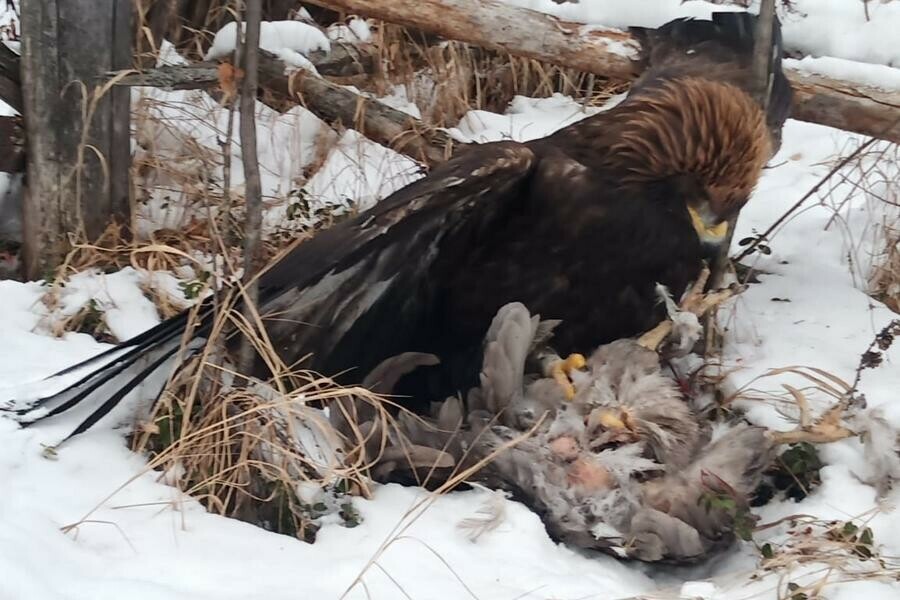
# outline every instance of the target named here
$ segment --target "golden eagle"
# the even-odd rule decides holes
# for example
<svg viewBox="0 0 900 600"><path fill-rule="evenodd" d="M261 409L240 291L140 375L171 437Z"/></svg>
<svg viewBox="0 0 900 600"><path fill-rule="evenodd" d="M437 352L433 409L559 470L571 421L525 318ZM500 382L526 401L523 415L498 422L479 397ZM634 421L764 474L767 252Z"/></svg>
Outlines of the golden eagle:
<svg viewBox="0 0 900 600"><path fill-rule="evenodd" d="M529 143L501 142L473 146L366 211L298 244L260 277L260 306L270 338L288 365L308 354L306 367L356 383L385 358L412 350L439 355L442 364L417 371L397 388L430 399L467 388L478 379L482 339L499 307L516 301L546 319L561 319L553 339L558 352L586 351L603 343L650 329L665 315L654 290L658 282L679 295L697 275L709 248L723 240L727 221L743 207L778 142L790 105L790 88L780 69L781 45L777 30L767 111L749 93L755 17L746 13L716 13L710 21L678 19L657 30L635 30L644 47L641 59L645 70L624 101L613 108ZM75 433L80 433L112 409L138 383L176 354L188 319L186 312L70 370L107 361L63 393L16 406L24 423L65 411L101 389L113 390ZM210 331L213 314L210 306L192 334L199 340ZM151 363L134 375L131 366L148 356Z"/></svg>

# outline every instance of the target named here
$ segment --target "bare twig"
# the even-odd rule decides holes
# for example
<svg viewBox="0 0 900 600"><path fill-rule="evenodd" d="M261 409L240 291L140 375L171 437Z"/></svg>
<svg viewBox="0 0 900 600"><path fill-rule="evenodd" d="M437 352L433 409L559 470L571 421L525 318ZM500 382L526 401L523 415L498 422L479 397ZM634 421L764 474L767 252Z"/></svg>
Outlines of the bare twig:
<svg viewBox="0 0 900 600"><path fill-rule="evenodd" d="M795 212L811 197L815 194L837 173L878 140L875 138L870 138L849 155L840 161L815 185L799 200L784 213L770 226L761 234L754 239L743 251L733 258L733 262L737 262L749 255L776 229L791 215Z"/></svg>
<svg viewBox="0 0 900 600"><path fill-rule="evenodd" d="M854 394L858 392L858 386L860 382L863 371L868 368L874 368L880 365L883 359L882 352L888 350L898 336L900 338L900 319L894 319L889 323L875 336L867 349L862 354L858 365L855 372L855 376L851 388L851 393Z"/></svg>
<svg viewBox="0 0 900 600"><path fill-rule="evenodd" d="M261 230L262 216L261 184L257 152L255 109L258 83L258 53L262 7L261 0L248 0L246 8L246 32L243 63L244 77L242 84L240 102L240 129L242 158L246 180L245 189L245 238L244 254L245 316L249 322L253 322L251 315L248 311L258 304L258 284L255 277L260 265ZM254 356L254 346L246 339L241 344L239 359L239 372L246 374L251 372Z"/></svg>

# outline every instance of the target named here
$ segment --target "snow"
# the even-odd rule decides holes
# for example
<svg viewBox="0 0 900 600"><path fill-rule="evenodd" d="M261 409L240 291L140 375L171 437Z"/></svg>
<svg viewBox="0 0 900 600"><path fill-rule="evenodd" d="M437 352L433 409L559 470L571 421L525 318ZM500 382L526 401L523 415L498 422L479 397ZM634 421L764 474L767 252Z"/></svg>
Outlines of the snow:
<svg viewBox="0 0 900 600"><path fill-rule="evenodd" d="M336 41L356 44L360 43L371 42L373 35L371 29L367 21L358 17L353 17L348 20L347 24L340 23L336 23L329 26L326 33L328 37L331 41Z"/></svg>
<svg viewBox="0 0 900 600"><path fill-rule="evenodd" d="M737 11L743 9L736 6L721 5L703 1L689 0L682 3L669 0L644 0L637 2L630 0L606 0L602 2L570 2L558 3L553 0L502 0L507 4L550 14L564 20L620 28L626 28L630 26L657 27L673 19L681 17L709 18L713 12Z"/></svg>
<svg viewBox="0 0 900 600"><path fill-rule="evenodd" d="M402 85L394 85L389 95L376 98L378 101L412 116L418 119L422 118L421 112L418 106L413 102L409 98L406 87Z"/></svg>
<svg viewBox="0 0 900 600"><path fill-rule="evenodd" d="M527 141L548 135L559 129L597 113L601 108L585 106L566 96L555 94L548 98L527 98L519 95L513 99L507 112L502 115L480 110L469 111L460 121L457 126L448 130L455 139L464 142L476 142L480 143L510 139L518 141ZM609 109L623 99L623 94L610 99L602 108Z"/></svg>
<svg viewBox="0 0 900 600"><path fill-rule="evenodd" d="M750 579L759 563L759 551L745 543L708 563L685 569L654 568L575 551L551 542L537 516L515 502L505 501L503 523L474 542L457 525L497 499L489 491L475 490L435 497L422 490L391 485L377 487L372 500L354 499L363 521L354 529L326 523L314 546L209 513L148 468L146 458L127 450L120 414L67 444L53 460L41 451L71 431L76 414L24 430L0 417L0 478L7 492L0 497L0 596L3 600L216 599L316 597L387 598L702 598L706 600L778 599L778 574ZM753 263L766 272L719 315L725 332L726 391L754 389L756 398L737 401L753 422L779 429L793 428L792 414L776 397L797 375L764 376L773 368L807 364L852 382L859 358L879 329L896 315L866 294L866 278L883 246L880 223L898 221L897 211L876 198L896 191L900 163L869 156L859 168L881 173L864 192L841 178L812 198L769 239L772 255L754 255ZM197 269L214 270L216 258L195 254L197 262L172 273L126 268L114 273L86 272L73 276L58 293L57 304L47 302L48 286L0 280L0 403L40 383L41 378L109 347L84 334L50 335L54 324L94 300L115 337L126 337L150 327L160 319L144 290L179 297L178 282L195 278ZM257 121L268 232L291 226L288 207L303 197L314 209L361 210L421 175L415 163L348 130L339 136L301 106L281 115L258 104ZM166 167L143 175L156 189L143 208L139 221L143 235L205 213L179 183L181 175L208 168L212 179L221 178L220 143L225 137L227 111L203 94L143 89L133 95L154 118L136 124L137 154L152 152ZM766 523L800 512L826 519L866 518L884 555L900 556L900 490L881 498L870 481L875 469L858 438L822 447L822 485L801 502L776 501L756 511ZM781 149L740 218L735 241L764 230L826 174L835 158L861 143L860 136L789 120ZM890 34L854 49L855 26L872 36L879 25L865 25L861 3L796 0L811 24L785 24L788 41L814 54L824 49L844 59L896 65ZM515 98L506 114L470 111L450 133L462 140L535 139L598 111L558 95L545 99ZM703 15L723 7L705 2L656 0L556 3L549 0L507 0L585 23L654 25L681 14ZM871 411L880 411L890 426L900 427L898 343L880 368L864 371L860 385ZM895 73L829 59L803 59L795 65L812 72L843 73L862 83L895 90ZM900 598L897 581L840 582L837 574L821 594L830 600ZM272 49L303 53L329 42L305 29L278 25ZM894 19L900 2L870 3L873 24ZM233 187L243 186L239 143L232 148ZM758 532L758 544L785 540L784 526ZM788 579L802 583L817 579L814 565L793 570ZM189 162L198 147L209 151L209 163ZM803 37L821 15L817 39ZM408 101L399 92L387 100L398 108ZM813 410L823 410L826 399L811 395ZM321 160L321 167L309 178L304 169ZM227 46L227 32L217 42L222 53Z"/></svg>
<svg viewBox="0 0 900 600"><path fill-rule="evenodd" d="M384 148L362 136L354 130L347 130L331 150L325 162L303 189L318 204L327 205L330 199L338 199L341 205L346 205L349 199L357 210L364 210L374 205L376 201L422 176L420 166L410 158L386 153Z"/></svg>
<svg viewBox="0 0 900 600"><path fill-rule="evenodd" d="M877 64L862 64L858 62L832 57L814 57L808 56L801 59L784 59L785 68L792 69L804 74L820 75L851 83L856 83L888 91L900 91L900 69Z"/></svg>
<svg viewBox="0 0 900 600"><path fill-rule="evenodd" d="M328 37L316 27L299 21L277 21L275 22L262 22L260 32L260 48L275 53L283 49L288 49L304 55L316 50L330 51L330 43ZM236 40L236 24L232 22L227 24L216 33L211 47L205 56L205 60L215 60L226 56L234 51Z"/></svg>
<svg viewBox="0 0 900 600"><path fill-rule="evenodd" d="M815 56L829 56L863 62L900 67L900 45L896 40L897 29L900 24L900 2L870 2L839 0L796 0L797 13L782 14L783 29L786 42L789 48ZM870 19L866 20L866 8Z"/></svg>

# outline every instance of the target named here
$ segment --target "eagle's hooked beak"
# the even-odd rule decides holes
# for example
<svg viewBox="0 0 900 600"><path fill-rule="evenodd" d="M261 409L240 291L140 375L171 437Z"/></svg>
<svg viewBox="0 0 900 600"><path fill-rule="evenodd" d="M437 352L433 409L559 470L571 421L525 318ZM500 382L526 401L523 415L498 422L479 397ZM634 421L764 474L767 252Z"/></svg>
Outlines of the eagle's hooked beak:
<svg viewBox="0 0 900 600"><path fill-rule="evenodd" d="M692 224L696 231L702 243L717 245L723 241L728 231L728 222L724 221L716 223L710 212L708 215L706 211L699 211L692 206L688 206L688 210L691 218Z"/></svg>

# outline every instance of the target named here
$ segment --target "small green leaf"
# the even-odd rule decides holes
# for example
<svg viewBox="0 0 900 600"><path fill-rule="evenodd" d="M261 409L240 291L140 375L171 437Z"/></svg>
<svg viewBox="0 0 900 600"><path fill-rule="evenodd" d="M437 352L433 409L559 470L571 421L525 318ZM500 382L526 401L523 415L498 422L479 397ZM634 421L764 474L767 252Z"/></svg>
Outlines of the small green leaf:
<svg viewBox="0 0 900 600"><path fill-rule="evenodd" d="M763 557L767 559L771 559L775 557L775 552L771 544L767 543L762 546L760 550Z"/></svg>

